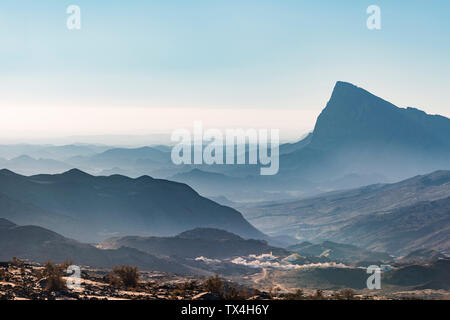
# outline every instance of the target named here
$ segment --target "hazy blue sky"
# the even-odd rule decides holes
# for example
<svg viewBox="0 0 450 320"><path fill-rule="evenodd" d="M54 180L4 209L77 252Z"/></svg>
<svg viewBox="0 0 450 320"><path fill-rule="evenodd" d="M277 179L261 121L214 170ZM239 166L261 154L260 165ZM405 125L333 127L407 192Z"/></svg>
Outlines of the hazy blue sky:
<svg viewBox="0 0 450 320"><path fill-rule="evenodd" d="M195 119L204 120L206 126L279 127L285 138L294 138L312 128L316 117L329 99L333 85L338 80L350 81L400 106L414 106L429 112L450 116L450 1L446 0L352 0L323 0L319 1L283 0L232 0L224 1L202 0L119 1L63 0L1 0L0 6L0 135L4 138L91 134L125 134L165 132L190 124ZM371 31L366 28L366 9L371 3L381 7L382 30ZM66 7L72 3L81 7L81 30L66 29Z"/></svg>

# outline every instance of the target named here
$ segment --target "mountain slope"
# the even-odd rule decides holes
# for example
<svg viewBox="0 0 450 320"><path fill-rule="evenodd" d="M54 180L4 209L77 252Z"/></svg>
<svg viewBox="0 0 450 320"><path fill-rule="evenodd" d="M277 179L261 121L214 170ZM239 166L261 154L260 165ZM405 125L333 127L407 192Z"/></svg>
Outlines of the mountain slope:
<svg viewBox="0 0 450 320"><path fill-rule="evenodd" d="M299 141L294 143L287 143L280 145L280 149L279 151L281 155L286 154L288 154L299 150L308 145L311 141L313 136L312 132L310 132L303 138Z"/></svg>
<svg viewBox="0 0 450 320"><path fill-rule="evenodd" d="M18 175L6 170L0 170L0 193L9 198L41 209L36 211L36 215L47 214L67 217L76 222L72 225L52 225L53 230L83 241L95 241L102 240L108 236L132 234L143 235L173 235L186 230L198 227L212 227L224 229L247 238L265 238L265 236L248 223L238 211L221 205L202 197L187 185L164 180L160 180L145 176L135 179L117 175L106 177L102 176L96 177L75 169L62 174L52 175L40 175L28 177ZM0 217L7 217L15 221L13 212L7 209L0 211ZM43 218L41 226L45 227L49 226ZM20 220L26 224L26 219Z"/></svg>
<svg viewBox="0 0 450 320"><path fill-rule="evenodd" d="M330 233L330 239L354 243L356 242L363 246L377 250L383 250L399 254L404 254L419 249L428 248L448 254L450 253L450 196L441 200L420 202L410 206L403 207L384 213L379 213L370 215L366 215L356 219L349 224L338 231Z"/></svg>
<svg viewBox="0 0 450 320"><path fill-rule="evenodd" d="M66 238L50 230L35 226L18 226L7 220L0 218L0 261L8 261L13 257L17 257L34 262L44 263L48 261L60 262L73 260L75 264L94 267L109 268L120 265L135 265L142 269L167 272L182 273L192 273L190 268L175 262L159 258L155 256L130 248L121 248L117 250L100 250L90 245Z"/></svg>
<svg viewBox="0 0 450 320"><path fill-rule="evenodd" d="M393 285L413 287L415 290L432 289L439 289L450 290L450 259L441 259L428 264L410 265L391 271L381 280Z"/></svg>
<svg viewBox="0 0 450 320"><path fill-rule="evenodd" d="M416 250L411 252L407 255L397 260L397 262L404 263L411 263L436 261L436 260L448 258L446 255L441 253L434 250L426 249L418 249Z"/></svg>
<svg viewBox="0 0 450 320"><path fill-rule="evenodd" d="M13 199L5 195L0 193L0 217L7 219L12 220L16 223L21 224L44 225L50 228L58 228L64 232L70 233L71 229L77 226L77 221L74 219L64 215L47 211L32 204Z"/></svg>
<svg viewBox="0 0 450 320"><path fill-rule="evenodd" d="M235 192L245 192L248 194L250 189L252 190L253 177L242 178L236 177L231 177L221 173L203 171L199 169L194 169L187 172L182 172L169 177L170 180L188 184L200 193L207 196L209 198L221 196L223 194L231 194Z"/></svg>
<svg viewBox="0 0 450 320"><path fill-rule="evenodd" d="M353 262L366 261L374 262L383 261L383 262L392 261L392 257L384 252L369 251L352 245L336 243L330 241L326 241L320 244L313 244L308 242L304 242L299 244L288 247L287 249L306 257L326 257L334 261L338 260L341 261Z"/></svg>
<svg viewBox="0 0 450 320"><path fill-rule="evenodd" d="M377 214L381 214L378 219L387 219L382 225L394 227L402 218L407 216L401 209L413 210L420 201L434 201L443 199L441 204L446 206L446 200L450 195L450 171L437 171L430 174L414 177L397 183L372 185L355 189L328 193L315 197L298 201L274 203L240 209L250 221L263 231L273 236L278 235L289 235L302 240L313 241L319 241L330 240L358 245L370 246L377 241L387 241L391 245L378 247L382 251L396 251L401 248L394 246L397 242L412 250L414 246L410 247L399 239L395 240L393 230L373 237L371 241L367 240L369 230L373 230L371 219ZM446 239L442 239L436 242L431 241L427 245L445 248ZM434 226L441 230L441 235L445 235L445 226L437 222ZM441 219L448 219L450 211L440 213ZM420 239L419 233L411 233L409 239ZM415 212L424 218L426 211ZM431 235L434 231L425 229L423 231ZM396 216L382 213L399 212ZM361 232L355 233L359 227ZM405 225L406 229L412 225Z"/></svg>

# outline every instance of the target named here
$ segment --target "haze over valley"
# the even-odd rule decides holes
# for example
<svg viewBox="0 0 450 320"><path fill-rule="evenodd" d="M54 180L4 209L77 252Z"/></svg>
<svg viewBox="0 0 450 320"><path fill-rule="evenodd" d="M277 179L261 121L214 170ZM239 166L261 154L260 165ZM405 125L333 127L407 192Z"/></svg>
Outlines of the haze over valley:
<svg viewBox="0 0 450 320"><path fill-rule="evenodd" d="M137 266L140 270L184 277L210 277L218 274L241 285L266 290L274 286L287 293L300 287L330 290L347 288L365 290L365 268L374 264L391 266L383 275L387 285L386 295L401 291L426 290L450 290L447 278L450 249L450 119L411 108L400 108L350 83L337 82L328 102L317 119L313 131L297 142L280 145L280 172L273 176L260 176L258 165L174 165L171 159L171 146L163 144L132 148L96 144L48 145L0 145L0 232L0 260L5 261L15 257L43 265L49 260L59 262L70 260L93 271L123 265ZM403 273L412 275L406 281Z"/></svg>

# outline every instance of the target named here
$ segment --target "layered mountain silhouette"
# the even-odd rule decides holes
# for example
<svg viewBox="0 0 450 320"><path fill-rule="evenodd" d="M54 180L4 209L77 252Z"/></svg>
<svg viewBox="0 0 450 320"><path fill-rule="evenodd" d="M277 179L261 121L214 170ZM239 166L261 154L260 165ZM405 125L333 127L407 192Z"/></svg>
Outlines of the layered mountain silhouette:
<svg viewBox="0 0 450 320"><path fill-rule="evenodd" d="M141 269L184 274L195 273L195 271L189 267L169 259L159 258L150 254L131 248L122 248L115 250L101 250L91 245L79 242L62 236L54 232L44 228L36 226L19 226L5 219L0 218L0 261L9 261L12 257L16 257L34 262L44 263L48 261L62 262L71 260L76 264L86 266L104 268L112 268L119 265L133 265L137 266Z"/></svg>
<svg viewBox="0 0 450 320"><path fill-rule="evenodd" d="M171 161L171 156L170 149L165 148L160 146L160 147L121 148L112 148L98 154L83 156L75 156L67 159L67 162L76 167L85 169L90 172L107 172L116 174L119 173L127 173L128 176L135 177L152 174L152 176L157 172L162 171L166 168L170 168L175 171L175 167ZM164 174L160 174L157 176L164 176Z"/></svg>
<svg viewBox="0 0 450 320"><path fill-rule="evenodd" d="M50 146L0 146L0 162L0 166L22 174L59 173L75 167L91 174L102 175L123 174L134 178L145 175L187 183L203 195L209 197L225 196L234 201L261 201L310 196L321 192L361 186L375 183L396 181L442 169L450 170L450 119L437 115L431 115L414 108L400 108L352 84L339 81L335 86L330 99L315 123L314 130L299 142L280 145L280 171L276 176L260 177L259 165L237 165L233 166L213 165L189 165L175 166L170 159L170 147L164 146L132 148L118 148L88 145Z"/></svg>
<svg viewBox="0 0 450 320"><path fill-rule="evenodd" d="M15 257L33 262L44 263L48 261L59 262L72 261L77 265L98 268L111 268L121 265L128 265L137 266L141 270L180 274L181 275L194 275L211 276L215 274L232 275L238 275L251 274L257 271L231 262L231 258L235 257L275 252L281 256L285 256L289 254L286 250L270 246L264 241L250 239L246 240L234 234L220 229L200 228L186 231L174 237L128 237L111 239L98 246L91 245L68 238L45 228L31 225L19 226L6 219L0 218L0 262L9 261Z"/></svg>
<svg viewBox="0 0 450 320"><path fill-rule="evenodd" d="M450 171L437 171L430 174L418 176L394 184L377 184L350 190L331 192L307 199L297 201L277 202L249 207L240 209L249 220L259 228L272 236L281 235L289 235L298 239L317 242L327 240L356 245L399 255L421 248L434 249L443 252L448 252L450 248L450 210L449 206L450 188Z"/></svg>
<svg viewBox="0 0 450 320"><path fill-rule="evenodd" d="M6 167L19 173L27 175L28 174L33 174L37 172L60 173L68 170L72 167L68 164L58 160L39 158L38 160L27 155L22 155L8 160L4 159L0 159L0 167L6 168Z"/></svg>
<svg viewBox="0 0 450 320"><path fill-rule="evenodd" d="M431 115L414 108L400 108L380 98L361 88L346 82L337 82L329 101L317 119L313 132L299 142L280 146L280 170L277 176L269 177L258 177L255 168L248 168L247 171L231 166L226 168L212 167L199 169L211 171L215 170L230 177L222 188L224 195L233 200L240 199L239 192L233 193L242 183L239 178L246 178L246 183L251 184L253 189L260 192L277 190L280 194L279 198L286 198L287 192L305 196L327 190L355 187L380 182L392 182L441 169L450 169L450 119L437 115ZM176 177L178 181L187 181L206 194L216 196L221 186L211 177L207 178L196 171ZM207 194L208 186L213 193ZM274 194L268 192L264 195Z"/></svg>
<svg viewBox="0 0 450 320"><path fill-rule="evenodd" d="M72 157L79 156L85 157L92 156L112 148L112 147L100 145L78 144L63 145L59 146L51 145L13 144L15 145L0 145L0 158L11 159L25 155L37 159L50 159L64 161Z"/></svg>
<svg viewBox="0 0 450 320"><path fill-rule="evenodd" d="M429 115L422 111L412 108L399 108L359 87L343 82L337 82L330 99L325 108L318 117L314 130L310 136L299 142L301 146L291 153L290 157L286 156L286 161L291 157L299 156L307 150L311 151L324 152L328 156L332 155L341 157L341 161L351 155L349 166L361 167L363 161L370 161L369 155L378 154L378 163L367 162L372 166L367 168L372 170L380 168L385 172L391 167L398 168L398 163L394 161L399 158L417 166L417 170L443 169L443 166L448 166L448 157L450 153L450 119L436 115ZM438 159L432 158L438 155Z"/></svg>
<svg viewBox="0 0 450 320"><path fill-rule="evenodd" d="M131 234L142 235L173 235L193 228L204 227L221 228L247 238L264 239L264 235L247 222L239 212L231 208L223 206L201 196L187 185L145 176L135 179L117 175L109 176L93 176L76 169L61 174L51 175L22 176L7 170L0 170L0 217L9 219L16 223L25 224L31 223L50 228L67 236L85 241L100 241L110 236Z"/></svg>
<svg viewBox="0 0 450 320"><path fill-rule="evenodd" d="M196 229L184 232L174 237L142 237L130 236L108 239L102 242L100 246L107 249L115 249L123 247L131 247L155 255L164 255L181 257L186 258L196 258L201 256L216 259L222 259L241 256L247 256L251 254L259 255L272 253L278 256L286 256L290 253L283 249L270 246L263 240L244 239L236 235L223 230L207 228L198 228Z"/></svg>

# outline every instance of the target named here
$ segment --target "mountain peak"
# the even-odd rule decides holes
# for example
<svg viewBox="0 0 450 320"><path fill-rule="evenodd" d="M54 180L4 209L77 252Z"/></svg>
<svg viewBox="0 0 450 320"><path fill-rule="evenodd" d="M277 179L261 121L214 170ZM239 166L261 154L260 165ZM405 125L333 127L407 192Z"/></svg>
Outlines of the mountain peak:
<svg viewBox="0 0 450 320"><path fill-rule="evenodd" d="M381 149L386 150L391 149L387 153L403 148L403 151L410 150L423 152L431 150L442 150L449 132L448 127L448 122L443 119L431 117L419 110L406 109L400 108L385 100L365 90L350 83L338 81L334 88L331 98L317 120L310 145L320 149L351 149L360 151L365 148L370 150Z"/></svg>
<svg viewBox="0 0 450 320"><path fill-rule="evenodd" d="M72 169L61 174L65 176L76 177L90 177L92 176L88 174L83 171L80 170L76 168Z"/></svg>
<svg viewBox="0 0 450 320"><path fill-rule="evenodd" d="M334 88L336 91L336 89L353 88L360 88L356 86L349 82L341 81L337 81Z"/></svg>
<svg viewBox="0 0 450 320"><path fill-rule="evenodd" d="M8 176L18 176L18 174L14 173L14 172L7 169L1 169L0 172L1 175Z"/></svg>
<svg viewBox="0 0 450 320"><path fill-rule="evenodd" d="M148 175L143 175L135 179L137 181L148 182L156 180L152 177Z"/></svg>
<svg viewBox="0 0 450 320"><path fill-rule="evenodd" d="M377 97L366 90L355 85L351 83L342 81L337 81L334 87L330 101L341 101L343 100L348 102L353 101L360 101L360 99L370 97L385 101L378 97Z"/></svg>

